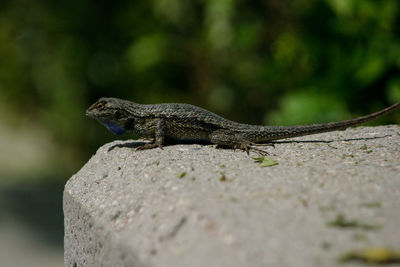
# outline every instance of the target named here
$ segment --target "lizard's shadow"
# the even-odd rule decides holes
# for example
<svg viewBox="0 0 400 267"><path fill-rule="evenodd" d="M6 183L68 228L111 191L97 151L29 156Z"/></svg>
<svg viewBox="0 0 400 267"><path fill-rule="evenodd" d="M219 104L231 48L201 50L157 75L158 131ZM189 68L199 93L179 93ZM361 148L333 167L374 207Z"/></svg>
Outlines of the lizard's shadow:
<svg viewBox="0 0 400 267"><path fill-rule="evenodd" d="M270 142L273 144L294 143L329 143L341 141L352 141L371 140L385 138L393 135L388 135L372 137L368 137L352 138L341 139L325 140L283 140L280 141L278 140Z"/></svg>
<svg viewBox="0 0 400 267"><path fill-rule="evenodd" d="M130 141L121 143L113 145L108 148L108 152L109 152L116 148L135 148L140 147L144 145L149 143L142 140L137 140L135 141ZM204 145L211 144L210 142L189 140L170 140L166 139L164 144L163 145L164 147L173 145L182 144L202 144Z"/></svg>
<svg viewBox="0 0 400 267"><path fill-rule="evenodd" d="M109 147L107 151L109 152L115 149L116 148L136 148L144 145L147 142L139 141L128 141L130 142L125 142L117 144L115 144Z"/></svg>
<svg viewBox="0 0 400 267"><path fill-rule="evenodd" d="M392 135L385 135L383 136L370 137L352 138L341 139L327 140L283 140L279 141L279 140L272 141L268 143L262 144L256 144L259 145L272 145L276 144L293 143L329 143L341 141L350 141L371 140L385 138L390 136ZM125 142L113 145L108 148L108 153L116 148L136 148L144 145L149 142L144 142L139 140L137 141L133 141ZM172 142L169 142L163 146L168 146L176 144L184 144L187 142L178 142L176 143ZM201 144L210 144L208 143L198 142ZM221 148L225 148L223 147L218 147ZM191 144L190 141L189 144Z"/></svg>

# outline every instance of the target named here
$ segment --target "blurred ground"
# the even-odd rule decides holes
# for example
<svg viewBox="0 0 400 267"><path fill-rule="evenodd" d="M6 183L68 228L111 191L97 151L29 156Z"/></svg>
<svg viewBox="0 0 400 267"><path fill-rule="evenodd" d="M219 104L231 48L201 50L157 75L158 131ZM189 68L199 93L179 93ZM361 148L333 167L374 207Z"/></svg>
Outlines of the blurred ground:
<svg viewBox="0 0 400 267"><path fill-rule="evenodd" d="M56 145L51 140L45 130L30 123L25 123L18 127L11 127L0 122L0 247L0 266L4 267L35 266L63 266L63 230L62 195L63 185L60 181L60 175L51 163L55 158Z"/></svg>
<svg viewBox="0 0 400 267"><path fill-rule="evenodd" d="M0 265L4 267L22 267L26 266L35 267L52 267L63 266L63 251L59 244L52 246L41 240L37 233L31 232L34 230L31 226L21 223L21 221L10 217L9 214L2 214L0 221Z"/></svg>

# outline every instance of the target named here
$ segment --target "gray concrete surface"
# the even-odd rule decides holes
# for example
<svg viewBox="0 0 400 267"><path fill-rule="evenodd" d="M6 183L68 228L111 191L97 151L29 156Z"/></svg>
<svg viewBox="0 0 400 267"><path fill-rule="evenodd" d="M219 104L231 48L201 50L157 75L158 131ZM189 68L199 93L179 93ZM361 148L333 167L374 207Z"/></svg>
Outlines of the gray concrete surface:
<svg viewBox="0 0 400 267"><path fill-rule="evenodd" d="M275 166L263 168L250 157L245 152L219 149L213 146L191 145L177 145L137 152L132 149L138 141L117 141L104 145L77 174L72 177L65 186L64 199L65 227L65 266L208 266L362 266L357 262L345 264L338 262L340 255L355 249L363 249L377 246L400 250L400 126L383 126L379 127L364 127L342 131L297 138L265 148L279 164ZM334 227L327 224L342 214L349 221L356 221L356 227Z"/></svg>

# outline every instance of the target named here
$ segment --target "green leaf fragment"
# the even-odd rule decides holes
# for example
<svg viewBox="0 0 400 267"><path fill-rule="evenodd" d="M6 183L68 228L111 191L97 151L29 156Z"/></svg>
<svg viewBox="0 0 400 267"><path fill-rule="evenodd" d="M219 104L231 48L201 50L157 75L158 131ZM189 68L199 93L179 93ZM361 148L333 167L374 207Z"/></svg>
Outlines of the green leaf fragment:
<svg viewBox="0 0 400 267"><path fill-rule="evenodd" d="M376 202L372 202L362 203L361 205L362 207L373 208L380 208L382 206L381 202L375 201Z"/></svg>
<svg viewBox="0 0 400 267"><path fill-rule="evenodd" d="M360 147L360 149L366 151L364 152L369 153L373 152L370 148L369 150L366 144L364 144L364 145Z"/></svg>
<svg viewBox="0 0 400 267"><path fill-rule="evenodd" d="M264 156L260 156L252 159L259 164L260 162L259 166L262 167L270 167L276 165L278 165L278 162L273 159L269 157Z"/></svg>
<svg viewBox="0 0 400 267"><path fill-rule="evenodd" d="M400 251L397 251L390 249L382 247L376 247L374 248L368 248L363 250L351 251L343 255L339 259L339 261L343 262L358 261L368 263L379 264L383 264L400 263Z"/></svg>
<svg viewBox="0 0 400 267"><path fill-rule="evenodd" d="M222 173L220 179L218 179L222 182L225 182L227 179L225 175L225 174Z"/></svg>
<svg viewBox="0 0 400 267"><path fill-rule="evenodd" d="M367 150L368 148L366 144L365 144L359 148L362 150Z"/></svg>
<svg viewBox="0 0 400 267"><path fill-rule="evenodd" d="M187 173L185 172L183 172L179 174L178 177L180 179L184 177L184 175L185 177Z"/></svg>
<svg viewBox="0 0 400 267"><path fill-rule="evenodd" d="M364 223L356 220L351 220L346 218L344 215L340 214L333 220L328 222L327 223L328 226L343 228L360 228L366 230L373 230L378 229L381 227L379 225L373 224Z"/></svg>

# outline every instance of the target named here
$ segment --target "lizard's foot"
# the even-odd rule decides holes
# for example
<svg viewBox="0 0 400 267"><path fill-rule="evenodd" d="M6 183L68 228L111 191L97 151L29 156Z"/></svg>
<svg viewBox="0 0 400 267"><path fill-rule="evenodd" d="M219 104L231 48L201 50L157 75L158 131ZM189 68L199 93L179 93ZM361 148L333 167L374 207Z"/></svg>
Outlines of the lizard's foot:
<svg viewBox="0 0 400 267"><path fill-rule="evenodd" d="M227 144L217 144L216 148L232 149L234 150L238 149L244 151L245 151L248 155L251 148L252 148L250 143L248 143L242 142L244 143Z"/></svg>
<svg viewBox="0 0 400 267"><path fill-rule="evenodd" d="M234 145L233 147L234 151L235 149L239 149L246 152L249 156L249 152L251 148L251 143L245 142L241 142L239 143Z"/></svg>
<svg viewBox="0 0 400 267"><path fill-rule="evenodd" d="M253 143L245 141L242 142L233 144L234 145L228 144L230 145L224 144L219 144L218 143L217 148L229 148L234 150L238 149L244 151L249 155L250 151L253 151L261 155L268 155L270 154L266 151L256 147L258 144Z"/></svg>
<svg viewBox="0 0 400 267"><path fill-rule="evenodd" d="M267 155L269 153L267 152L262 150L254 146L258 145L259 144L246 140L246 138L242 136L238 136L228 131L221 130L217 130L211 134L210 137L210 141L215 144L217 144L217 147L225 147L235 149L233 150L238 149L244 151L248 154L249 154L250 150L253 150L263 155Z"/></svg>
<svg viewBox="0 0 400 267"><path fill-rule="evenodd" d="M252 148L250 149L263 156L271 155L266 151L261 149L260 149L254 146L249 147Z"/></svg>
<svg viewBox="0 0 400 267"><path fill-rule="evenodd" d="M260 153L258 154L265 156L270 154L267 151L260 149L255 146L258 145L253 143L247 142L242 142L240 143L235 145L234 148L235 149L239 149L245 151L249 156L249 152L251 151L255 151L253 152Z"/></svg>
<svg viewBox="0 0 400 267"><path fill-rule="evenodd" d="M163 149L162 145L161 144L151 143L147 143L143 145L136 148L136 150L145 150L154 148L158 147L162 149Z"/></svg>
<svg viewBox="0 0 400 267"><path fill-rule="evenodd" d="M263 143L251 144L250 148L255 152L263 156L265 156L269 155L269 152L266 151L262 149L258 148L258 147L262 146L260 147L270 146L274 148L275 148L275 144L271 142L266 142L268 143Z"/></svg>

